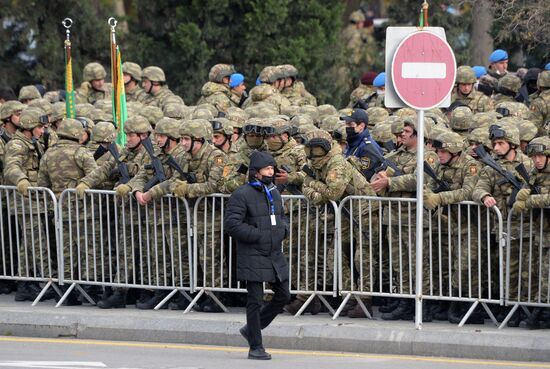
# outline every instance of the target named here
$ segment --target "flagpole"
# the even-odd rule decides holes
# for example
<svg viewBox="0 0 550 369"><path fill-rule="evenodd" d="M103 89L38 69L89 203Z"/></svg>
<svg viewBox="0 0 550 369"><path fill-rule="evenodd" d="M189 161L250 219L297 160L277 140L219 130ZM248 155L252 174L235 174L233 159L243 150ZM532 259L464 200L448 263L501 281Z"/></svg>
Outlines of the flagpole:
<svg viewBox="0 0 550 369"><path fill-rule="evenodd" d="M73 118L76 116L75 101L75 97L73 81L72 74L72 57L71 52L70 29L73 24L72 18L66 18L61 22L66 31L66 38L64 42L65 54L65 81L66 103L66 109L65 116L69 118Z"/></svg>

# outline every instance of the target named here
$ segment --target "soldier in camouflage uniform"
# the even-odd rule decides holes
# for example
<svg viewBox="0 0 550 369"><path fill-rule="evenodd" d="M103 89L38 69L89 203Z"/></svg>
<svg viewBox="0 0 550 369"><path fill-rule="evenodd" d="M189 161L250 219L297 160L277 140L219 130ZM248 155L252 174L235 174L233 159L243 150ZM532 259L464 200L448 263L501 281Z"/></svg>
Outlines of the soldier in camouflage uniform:
<svg viewBox="0 0 550 369"><path fill-rule="evenodd" d="M257 105L263 102L266 102L274 105L278 113L286 107L291 105L290 101L280 93L275 84L280 77L280 72L275 66L267 66L260 73L258 79L259 84L251 89L249 98L244 102L243 107L245 109L250 106Z"/></svg>
<svg viewBox="0 0 550 369"><path fill-rule="evenodd" d="M27 86L23 86L20 90L18 99L21 103L26 104L36 99L40 99L41 95L37 88L33 85L29 85Z"/></svg>
<svg viewBox="0 0 550 369"><path fill-rule="evenodd" d="M129 178L133 178L145 164L147 153L140 142L150 136L152 129L147 119L138 115L136 115L127 119L124 125L124 132L126 133L127 141L126 145L120 154L120 162L127 166ZM76 189L78 197L83 199L85 191L91 188L99 188L106 182L121 184L122 178L118 164L112 155L108 154L108 158L96 169L82 179ZM124 244L126 249L119 253L119 261L118 259L119 270L115 270L114 280L118 283L138 283L133 280L134 272L134 264L140 263L128 255L138 255L139 245L137 245L137 237L132 238L132 225L126 223L126 240L120 240L117 244ZM122 308L126 306L126 302L127 288L120 288L116 287L112 295L108 296L98 302L97 306L101 308ZM130 210L126 207L125 219L131 219ZM139 227L133 225L133 232L135 235L139 234ZM123 238L124 230L120 230L119 234ZM125 280L125 276L128 276L129 280Z"/></svg>
<svg viewBox="0 0 550 369"><path fill-rule="evenodd" d="M22 110L27 106L17 101L8 101L0 106L0 119L2 123L2 127L0 133L0 149L1 173L3 173L5 167L4 163L5 147L15 134L19 126L19 121ZM0 180L3 185L3 174L0 174Z"/></svg>
<svg viewBox="0 0 550 369"><path fill-rule="evenodd" d="M63 120L58 129L59 142L47 151L42 159L38 175L38 186L50 188L58 199L65 189L74 188L85 174L95 170L97 166L92 155L80 142L84 129L78 120L68 118ZM82 207L73 209L73 213L69 215L69 209L64 201L61 208L63 219L67 224L65 229L71 229L70 236L66 233L63 238L64 268L65 278L76 280L86 280L95 281L96 277L93 272L94 258L93 250L86 245L85 220L85 214ZM72 305L79 304L74 293L71 294L65 304Z"/></svg>
<svg viewBox="0 0 550 369"><path fill-rule="evenodd" d="M545 70L540 73L537 80L537 84L539 91L538 97L533 100L530 106L533 117L533 122L538 126L538 135L542 136L550 134L550 70Z"/></svg>
<svg viewBox="0 0 550 369"><path fill-rule="evenodd" d="M391 254L392 265L390 265L392 278L390 284L399 294L410 294L414 293L416 249L415 245L416 235L416 210L414 205L398 207L392 203L391 208L391 219L389 215L389 209L386 205L383 223L389 226L387 239L391 242L389 247ZM373 189L379 193L387 191L386 197L411 198L416 197L416 153L418 145L425 144L417 140L416 120L410 117L406 117L401 135L402 145L399 149L386 155L387 159L393 162L404 175L393 177L392 171L388 170L377 173L371 182ZM383 320L411 319L414 315L414 307L411 299L400 299L399 304L390 304L382 316ZM437 156L434 151L426 150L424 159L432 168L437 162ZM426 308L422 318L429 322L431 315ZM427 278L424 278L423 290L428 290ZM423 252L424 259L428 253ZM408 264L408 260L412 260L412 264Z"/></svg>
<svg viewBox="0 0 550 369"><path fill-rule="evenodd" d="M516 176L518 178L522 178L515 169L519 164L523 164L528 172L533 168L532 161L524 154L519 149L519 131L515 127L507 125L502 127L493 124L490 128L489 133L497 163L504 169ZM513 191L513 187L509 182L505 181L501 175L489 166L484 166L480 172L478 181L472 195L473 200L482 204L489 208L496 206L501 211L503 219L508 219L509 210L508 201ZM510 271L510 282L509 296L512 301L520 297L517 283L519 276L519 259L525 255L520 255L520 239L516 238L511 240L509 247L509 257L510 263L508 267ZM519 234L520 223L518 215L513 214L510 226L514 234ZM519 323L519 312L508 324L517 326ZM525 238L528 234L527 229L522 230ZM525 293L524 289L521 293Z"/></svg>
<svg viewBox="0 0 550 369"><path fill-rule="evenodd" d="M212 127L213 133L211 141L214 146L226 154L230 151L233 145L232 137L234 133L232 122L225 118L216 118L210 121Z"/></svg>
<svg viewBox="0 0 550 369"><path fill-rule="evenodd" d="M170 218L169 206L173 201L162 201L162 197L170 192L170 184L176 179L181 178L181 174L167 162L170 157L177 158L184 151L182 146L178 144L180 139L181 122L170 118L162 118L155 127L155 133L159 150L155 147L155 156L160 160L166 181L162 182L155 181L155 172L151 164L152 160L149 155L144 155L143 164L136 175L127 184L120 184L114 189L119 197L126 197L129 192L133 192L136 199L140 205L145 206L152 202L143 212L149 212L148 222L144 220L142 227L148 230L148 235L143 236L147 241L140 244L140 251L143 276L142 284L154 286L168 287L173 285L172 276L178 279L180 266L170 245L179 242L172 239L175 235L166 230L175 227L175 219ZM154 295L146 301L139 302L135 305L140 309L152 309L164 299L168 293L164 290L155 290ZM179 163L182 168L183 163Z"/></svg>
<svg viewBox="0 0 550 369"><path fill-rule="evenodd" d="M449 184L450 190L441 189L436 181L430 177L426 176L428 191L424 192L424 207L433 210L443 205L438 211L445 222L441 222L441 229L437 222L432 222L434 232L432 232L432 265L435 294L448 295L449 275L451 275L452 289L452 296L474 297L481 296L483 289L478 291L478 248L477 229L474 222L469 219L466 211L461 211L459 220L458 206L444 206L471 200L471 196L477 180L477 175L481 167L479 163L464 151L465 142L463 137L453 132L446 132L440 134L432 141L439 159L439 163L435 165L434 171L438 179ZM449 320L454 323L460 322L465 311L461 311L467 306L453 302L449 311ZM458 234L454 234L459 224L463 225L459 230L461 249L455 241L449 245L448 239L456 240ZM448 269L449 257L452 261L452 270ZM443 292L438 289L439 282L443 288ZM438 277L440 271L442 279ZM487 249L483 246L482 252ZM439 265L439 256L442 257Z"/></svg>
<svg viewBox="0 0 550 369"><path fill-rule="evenodd" d="M5 146L4 167L4 183L8 185L17 186L17 191L24 196L28 196L28 188L37 185L38 173L40 160L44 152L39 140L44 130L43 126L46 122L43 118L43 111L36 108L25 108L20 115L18 129L11 140ZM18 260L18 277L43 277L51 260L48 248L44 246L43 242L32 244L31 240L46 240L44 229L41 225L37 207L25 208L17 211L18 224L22 227L23 235L19 241ZM39 293L31 282L17 282L16 301L34 300Z"/></svg>
<svg viewBox="0 0 550 369"><path fill-rule="evenodd" d="M146 98L146 94L144 90L139 86L142 76L142 71L141 66L135 63L131 62L124 62L122 65L124 83L126 100L128 102L144 102Z"/></svg>
<svg viewBox="0 0 550 369"><path fill-rule="evenodd" d="M473 113L489 111L493 109L493 104L489 97L474 89L474 85L477 81L475 73L471 67L467 66L461 66L457 68L456 87L453 91L452 96L452 102L459 101L465 105L470 107Z"/></svg>
<svg viewBox="0 0 550 369"><path fill-rule="evenodd" d="M185 122L180 131L181 139L181 145L184 151L178 161L187 163L187 172L195 176L195 184L184 178L172 182L170 190L179 198L187 198L191 208L196 208L195 202L198 198L219 192L226 157L224 153L213 145L207 142L212 135L211 125L208 121L198 119ZM198 205L194 237L198 237L199 259L199 264L202 270L199 274L197 284L206 288L214 288L227 287L228 268L223 268L224 272L222 276L219 267L226 262L222 258L222 249L224 245L220 242L223 237L221 233L221 208L214 200L204 200ZM222 312L221 308L209 297L201 305L201 311L206 312ZM215 218L211 219L208 208L212 210L211 206L217 210ZM204 224L205 212L209 214L207 219L214 224ZM179 302L186 303L182 296ZM223 255L227 254L224 250Z"/></svg>
<svg viewBox="0 0 550 369"><path fill-rule="evenodd" d="M83 79L84 81L76 91L76 103L87 103L94 104L96 101L110 99L112 87L110 83L105 83L106 72L104 67L100 64L96 62L92 62L85 66L83 72ZM77 109L80 115L82 112Z"/></svg>
<svg viewBox="0 0 550 369"><path fill-rule="evenodd" d="M160 67L154 66L149 66L143 69L141 77L142 79L142 86L146 94L145 98L142 102L146 105L158 107L162 109L164 107L166 98L173 95L173 94L166 84L166 79L164 71Z"/></svg>
<svg viewBox="0 0 550 369"><path fill-rule="evenodd" d="M521 87L522 82L520 78L512 74L508 73L499 79L497 87L498 92L493 98L495 105L504 102L516 102L515 98L518 94Z"/></svg>
<svg viewBox="0 0 550 369"><path fill-rule="evenodd" d="M527 209L533 209L534 223L532 227L533 246L531 268L531 286L528 285L528 279L523 278L522 287L526 289L530 287L533 302L548 302L548 285L550 269L549 258L550 235L549 228L550 211L546 210L540 210L540 208L548 208L550 204L550 138L546 136L533 139L527 147L527 155L533 160L534 168L530 175L530 187L539 189L540 194L532 193L530 189L523 189L519 191L513 206L513 212L518 214ZM548 315L545 322L541 322L544 318L542 309L536 308L526 320L521 322L520 326L532 329L536 329L549 326ZM531 222L528 213L523 213L524 221Z"/></svg>
<svg viewBox="0 0 550 369"><path fill-rule="evenodd" d="M282 85L281 94L289 100L291 104L299 106L304 105L310 105L317 106L317 100L312 94L307 91L302 81L297 81L298 71L293 65L288 64L286 65L281 65L277 67L280 72L280 78L282 81Z"/></svg>
<svg viewBox="0 0 550 369"><path fill-rule="evenodd" d="M209 81L205 83L201 90L201 97L197 103L197 105L205 103L209 103L214 105L218 111L222 111L224 112L230 107L239 105L231 99L232 93L229 84L231 75L237 72L236 71L233 65L225 64L216 64L209 70Z"/></svg>
<svg viewBox="0 0 550 369"><path fill-rule="evenodd" d="M471 120L473 116L472 110L467 106L459 106L452 111L450 119L450 128L455 132L461 135L465 139L468 137Z"/></svg>

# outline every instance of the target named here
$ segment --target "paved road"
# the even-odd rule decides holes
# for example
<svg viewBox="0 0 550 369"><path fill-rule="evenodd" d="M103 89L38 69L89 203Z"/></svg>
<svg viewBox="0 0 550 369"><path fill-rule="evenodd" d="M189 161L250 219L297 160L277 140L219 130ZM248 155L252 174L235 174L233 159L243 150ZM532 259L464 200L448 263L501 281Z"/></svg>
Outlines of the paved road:
<svg viewBox="0 0 550 369"><path fill-rule="evenodd" d="M246 359L246 349L235 347L205 346L177 344L139 343L112 341L98 341L88 340L0 337L0 368L26 368L89 369L99 368L118 369L180 369L203 368L241 369L252 368L297 368L306 369L345 368L394 369L409 368L413 369L424 368L474 369L479 368L550 368L550 363L524 363L507 361L493 361L405 356L399 356L284 350L271 350L274 360L260 363Z"/></svg>

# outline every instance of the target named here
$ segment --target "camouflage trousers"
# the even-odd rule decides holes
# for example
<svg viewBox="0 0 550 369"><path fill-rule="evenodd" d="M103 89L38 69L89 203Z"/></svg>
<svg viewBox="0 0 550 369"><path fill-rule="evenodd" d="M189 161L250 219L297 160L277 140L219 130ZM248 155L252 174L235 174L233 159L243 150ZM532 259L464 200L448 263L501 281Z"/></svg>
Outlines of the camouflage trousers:
<svg viewBox="0 0 550 369"><path fill-rule="evenodd" d="M1 243L2 241L0 252L0 275L5 276L16 276L18 272L18 240L17 236L19 231L16 225L17 220L15 215L9 214L6 208L3 206L1 215L2 217L0 227L1 225Z"/></svg>
<svg viewBox="0 0 550 369"><path fill-rule="evenodd" d="M45 214L18 214L17 217L12 217L12 220L16 219L15 230L19 244L18 249L18 276L23 277L40 277L44 278L56 275L55 266L56 255L54 246L50 249L50 239L46 233Z"/></svg>
<svg viewBox="0 0 550 369"><path fill-rule="evenodd" d="M354 269L348 268L352 271L349 280L343 280L343 288L351 287L353 291L368 292L375 292L381 290L374 285L376 280L380 281L380 269L378 266L380 253L383 248L380 242L381 224L377 212L363 215L361 222L351 222L342 220L342 249L344 253L346 248L350 248L350 255L353 250ZM353 223L353 233L350 227ZM348 234L347 238L344 234ZM344 267L344 270L349 269Z"/></svg>
<svg viewBox="0 0 550 369"><path fill-rule="evenodd" d="M202 287L219 288L228 287L231 282L228 279L229 271L229 267L226 263L227 257L231 251L228 244L229 239L221 233L221 226L222 218L219 210L212 213L212 209L209 211L205 212L201 211L197 212L196 225L194 236L197 240L198 254L199 252L197 285ZM232 273L233 276L237 275Z"/></svg>

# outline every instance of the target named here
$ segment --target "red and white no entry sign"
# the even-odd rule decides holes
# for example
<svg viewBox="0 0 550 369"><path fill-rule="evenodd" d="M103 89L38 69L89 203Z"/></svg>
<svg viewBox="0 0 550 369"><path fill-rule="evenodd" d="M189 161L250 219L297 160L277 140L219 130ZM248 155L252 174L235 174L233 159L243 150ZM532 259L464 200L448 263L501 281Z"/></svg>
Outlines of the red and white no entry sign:
<svg viewBox="0 0 550 369"><path fill-rule="evenodd" d="M407 36L399 45L393 57L392 68L392 82L396 92L403 102L413 108L420 110L428 110L441 104L451 92L454 86L456 74L456 62L453 51L446 41L434 33L426 31L418 31Z"/></svg>

